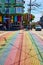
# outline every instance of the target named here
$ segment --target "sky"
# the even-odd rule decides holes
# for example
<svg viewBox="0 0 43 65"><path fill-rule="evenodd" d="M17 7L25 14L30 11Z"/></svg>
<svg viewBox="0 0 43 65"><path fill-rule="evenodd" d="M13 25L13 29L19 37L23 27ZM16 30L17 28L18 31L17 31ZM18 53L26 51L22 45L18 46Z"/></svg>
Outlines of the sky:
<svg viewBox="0 0 43 65"><path fill-rule="evenodd" d="M35 15L35 20L34 18L33 22L36 22L40 20L40 18L43 14L43 0L36 0L36 4L37 3L40 4L40 7L36 8L38 7L34 7L37 9L31 11L32 14ZM29 4L30 0L24 0L25 2L25 6L24 4L25 8L26 9L24 9L25 11L26 13L29 7L26 5ZM33 3L35 0L31 0ZM32 8L33 8L33 7L32 6Z"/></svg>

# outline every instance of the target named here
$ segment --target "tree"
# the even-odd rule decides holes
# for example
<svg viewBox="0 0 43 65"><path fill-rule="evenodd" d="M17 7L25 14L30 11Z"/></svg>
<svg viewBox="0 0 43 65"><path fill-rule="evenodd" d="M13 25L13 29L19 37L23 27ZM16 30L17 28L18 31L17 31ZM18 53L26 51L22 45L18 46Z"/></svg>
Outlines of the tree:
<svg viewBox="0 0 43 65"><path fill-rule="evenodd" d="M29 13L31 17L31 22L34 18L34 15L32 18L31 11L36 9L36 7L39 8L40 6L40 4L36 3L36 0L34 0L32 3L32 0L30 0L30 3L28 4L29 8L28 9L28 13ZM30 17L29 16L29 18L30 18ZM30 21L30 20L29 19L29 21Z"/></svg>
<svg viewBox="0 0 43 65"><path fill-rule="evenodd" d="M25 25L28 25L30 23L30 21L34 20L35 16L32 14L30 16L29 15L28 13L25 13L23 14L23 22ZM27 20L30 20L30 21ZM30 19L29 18L30 17ZM29 16L29 17L28 16Z"/></svg>

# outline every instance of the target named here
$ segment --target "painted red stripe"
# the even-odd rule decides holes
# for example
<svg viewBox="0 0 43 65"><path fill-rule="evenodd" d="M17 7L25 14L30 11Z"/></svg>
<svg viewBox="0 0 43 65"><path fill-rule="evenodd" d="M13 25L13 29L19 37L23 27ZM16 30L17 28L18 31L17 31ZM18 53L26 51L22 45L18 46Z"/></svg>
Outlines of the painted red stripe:
<svg viewBox="0 0 43 65"><path fill-rule="evenodd" d="M19 34L18 38L16 40L13 47L12 48L7 58L4 65L18 65L18 62L17 61L19 60L19 56L20 54L19 53L20 53L20 49L21 49L21 42L23 37L22 36L24 36L22 34ZM17 63L15 63L16 61ZM14 64L15 63L15 64Z"/></svg>

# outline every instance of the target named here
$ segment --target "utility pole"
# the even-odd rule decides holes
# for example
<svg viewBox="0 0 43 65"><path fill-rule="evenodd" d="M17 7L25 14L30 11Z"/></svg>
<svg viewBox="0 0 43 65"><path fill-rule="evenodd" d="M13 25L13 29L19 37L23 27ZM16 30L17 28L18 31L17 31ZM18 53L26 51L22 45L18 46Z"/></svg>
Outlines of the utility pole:
<svg viewBox="0 0 43 65"><path fill-rule="evenodd" d="M30 21L31 12L32 8L32 6L39 7L41 5L39 4L38 3L37 5L36 0L34 0L32 3L32 0L29 1L31 2L27 5L30 7L28 12L29 12L28 16L28 20L30 24L31 27L31 24L32 20Z"/></svg>
<svg viewBox="0 0 43 65"><path fill-rule="evenodd" d="M30 0L30 3L28 4L29 8L29 12L28 10L29 14L31 14L31 10L36 10L31 8L34 6L37 7L38 9L41 4L36 3L36 0L34 0L32 3L32 0Z"/></svg>
<svg viewBox="0 0 43 65"><path fill-rule="evenodd" d="M32 7L31 2L31 0L30 1L30 7L29 18L29 22L30 22L31 10L31 5Z"/></svg>
<svg viewBox="0 0 43 65"><path fill-rule="evenodd" d="M30 1L30 16L31 14L31 0Z"/></svg>
<svg viewBox="0 0 43 65"><path fill-rule="evenodd" d="M31 15L31 8L32 4L31 6L31 0L30 1L30 14L29 19ZM31 20L30 24L30 28L32 28L31 22L33 21Z"/></svg>
<svg viewBox="0 0 43 65"><path fill-rule="evenodd" d="M30 2L28 6L29 6L29 9L28 13L29 11L28 16L28 23L30 23L30 19L31 13L31 5L32 7L31 3L32 5L31 0L30 1ZM27 25L28 25L28 24L27 23Z"/></svg>
<svg viewBox="0 0 43 65"><path fill-rule="evenodd" d="M31 15L31 0L30 0L29 7L30 5L28 17L28 20L27 27L29 23L30 27L31 27L30 17Z"/></svg>

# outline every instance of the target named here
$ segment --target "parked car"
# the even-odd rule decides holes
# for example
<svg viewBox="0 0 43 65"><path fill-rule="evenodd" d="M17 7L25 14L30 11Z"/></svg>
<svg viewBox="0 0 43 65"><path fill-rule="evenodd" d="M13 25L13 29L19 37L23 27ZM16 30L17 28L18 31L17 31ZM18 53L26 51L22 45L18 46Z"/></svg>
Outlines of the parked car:
<svg viewBox="0 0 43 65"><path fill-rule="evenodd" d="M35 26L35 28L36 31L41 31L42 29L43 28L39 25Z"/></svg>

